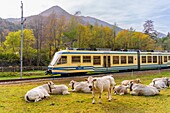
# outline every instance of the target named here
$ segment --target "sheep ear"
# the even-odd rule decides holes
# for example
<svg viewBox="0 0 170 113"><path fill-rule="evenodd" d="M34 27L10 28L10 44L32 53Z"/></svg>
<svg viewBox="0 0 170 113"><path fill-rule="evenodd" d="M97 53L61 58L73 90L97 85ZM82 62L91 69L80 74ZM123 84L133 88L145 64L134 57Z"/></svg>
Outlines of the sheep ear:
<svg viewBox="0 0 170 113"><path fill-rule="evenodd" d="M96 81L96 79L93 79L93 81Z"/></svg>
<svg viewBox="0 0 170 113"><path fill-rule="evenodd" d="M134 83L132 82L134 81L130 81L130 84Z"/></svg>

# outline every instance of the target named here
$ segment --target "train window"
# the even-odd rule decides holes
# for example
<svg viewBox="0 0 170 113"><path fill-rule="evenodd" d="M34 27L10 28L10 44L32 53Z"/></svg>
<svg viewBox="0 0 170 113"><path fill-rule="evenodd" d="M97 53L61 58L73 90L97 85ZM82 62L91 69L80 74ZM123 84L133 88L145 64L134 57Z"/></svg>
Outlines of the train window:
<svg viewBox="0 0 170 113"><path fill-rule="evenodd" d="M93 59L93 64L96 65L100 65L101 63L100 56L94 56Z"/></svg>
<svg viewBox="0 0 170 113"><path fill-rule="evenodd" d="M61 57L57 64L66 64L67 62L67 56L61 56Z"/></svg>
<svg viewBox="0 0 170 113"><path fill-rule="evenodd" d="M80 56L72 56L72 63L80 63L81 59L80 61Z"/></svg>
<svg viewBox="0 0 170 113"><path fill-rule="evenodd" d="M142 56L142 63L146 63L146 56Z"/></svg>
<svg viewBox="0 0 170 113"><path fill-rule="evenodd" d="M83 63L91 63L91 56L83 56Z"/></svg>
<svg viewBox="0 0 170 113"><path fill-rule="evenodd" d="M152 56L147 56L148 58L148 63L152 63Z"/></svg>
<svg viewBox="0 0 170 113"><path fill-rule="evenodd" d="M157 56L153 56L153 63L157 63Z"/></svg>
<svg viewBox="0 0 170 113"><path fill-rule="evenodd" d="M168 56L168 60L170 60L170 56Z"/></svg>
<svg viewBox="0 0 170 113"><path fill-rule="evenodd" d="M164 62L167 62L167 56L164 56Z"/></svg>
<svg viewBox="0 0 170 113"><path fill-rule="evenodd" d="M126 56L121 56L121 64L126 64Z"/></svg>
<svg viewBox="0 0 170 113"><path fill-rule="evenodd" d="M133 56L128 56L128 62L129 64L133 64Z"/></svg>
<svg viewBox="0 0 170 113"><path fill-rule="evenodd" d="M113 56L113 64L119 64L119 56Z"/></svg>

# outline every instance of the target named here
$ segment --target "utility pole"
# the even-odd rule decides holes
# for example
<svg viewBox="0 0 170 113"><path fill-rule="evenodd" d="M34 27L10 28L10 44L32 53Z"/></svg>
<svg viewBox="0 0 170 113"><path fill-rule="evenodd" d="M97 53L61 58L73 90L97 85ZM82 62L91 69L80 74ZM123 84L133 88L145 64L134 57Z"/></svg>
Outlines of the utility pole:
<svg viewBox="0 0 170 113"><path fill-rule="evenodd" d="M23 19L23 4L21 0L21 33L20 46L20 79L22 79L22 75L23 69L22 71L23 63L23 25L26 19Z"/></svg>

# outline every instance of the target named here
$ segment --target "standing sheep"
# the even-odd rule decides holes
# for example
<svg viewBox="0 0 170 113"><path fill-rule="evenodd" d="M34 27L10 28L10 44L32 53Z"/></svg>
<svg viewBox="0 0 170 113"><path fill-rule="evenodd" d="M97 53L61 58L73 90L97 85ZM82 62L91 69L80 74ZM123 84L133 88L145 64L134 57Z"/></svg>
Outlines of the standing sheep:
<svg viewBox="0 0 170 113"><path fill-rule="evenodd" d="M113 77L111 76L106 76L95 78L94 78L91 76L89 76L87 80L89 84L89 88L91 89L93 98L92 102L94 105L95 101L95 93L98 92L99 92L99 103L101 103L101 96L103 92L103 91L107 91L108 93L108 101L111 101L112 99L112 90L115 86L116 84Z"/></svg>

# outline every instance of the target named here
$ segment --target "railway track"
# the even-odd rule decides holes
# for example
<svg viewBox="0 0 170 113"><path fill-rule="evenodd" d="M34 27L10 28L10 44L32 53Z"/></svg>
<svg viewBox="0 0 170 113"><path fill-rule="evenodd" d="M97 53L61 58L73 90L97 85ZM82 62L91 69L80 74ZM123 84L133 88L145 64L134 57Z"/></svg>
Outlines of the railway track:
<svg viewBox="0 0 170 113"><path fill-rule="evenodd" d="M12 79L4 80L0 80L0 84L14 84L21 83L30 82L34 82L48 80L57 80L69 78L71 79L72 77L72 79L77 78L85 78L89 76L103 76L107 74L113 74L114 77L117 78L115 77L126 76L133 76L133 75L137 76L135 75L139 76L145 74L155 74L153 73L157 74L162 72L169 71L170 73L170 68L168 69L155 70L151 70L135 71L126 71L122 72L106 73L90 74L83 75L69 76L53 76L49 77L51 76L45 77L30 78Z"/></svg>

